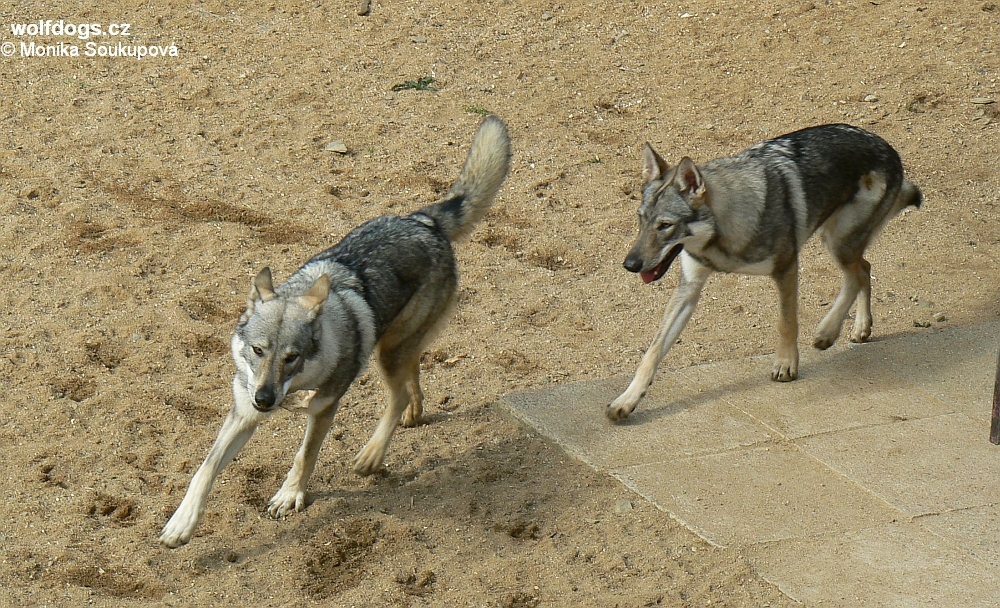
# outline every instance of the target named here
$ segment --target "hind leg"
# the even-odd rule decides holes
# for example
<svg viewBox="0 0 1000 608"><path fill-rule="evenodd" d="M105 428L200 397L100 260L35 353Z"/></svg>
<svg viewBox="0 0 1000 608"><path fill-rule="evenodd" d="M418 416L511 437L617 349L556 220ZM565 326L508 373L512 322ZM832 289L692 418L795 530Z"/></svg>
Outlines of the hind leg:
<svg viewBox="0 0 1000 608"><path fill-rule="evenodd" d="M859 277L863 281L856 300L856 313L854 326L850 338L852 342L866 342L871 336L873 321L871 313L871 276L870 272L871 264L863 258L859 262Z"/></svg>
<svg viewBox="0 0 1000 608"><path fill-rule="evenodd" d="M851 306L857 299L858 303L858 312L851 338L854 341L866 341L870 335L872 324L870 309L870 264L862 257L849 261L837 259L843 274L841 290L828 313L817 327L813 346L822 350L830 347L837 339L841 333L842 325L848 314Z"/></svg>
<svg viewBox="0 0 1000 608"><path fill-rule="evenodd" d="M869 243L885 220L877 217L881 210L860 194L852 203L834 214L823 226L822 239L824 245L843 274L841 289L830 310L817 327L813 346L821 350L829 348L839 337L844 322L853 303L857 302L857 313L850 339L856 342L864 342L871 336L872 320L870 306L871 283L870 264L863 256Z"/></svg>
<svg viewBox="0 0 1000 608"><path fill-rule="evenodd" d="M842 288L831 309L818 326L814 346L822 350L831 346L839 336L843 322L853 302L857 302L856 318L850 337L853 342L864 342L870 338L872 329L871 299L871 265L864 257L865 250L888 221L908 205L920 206L921 196L919 189L902 179L902 174L892 175L873 170L861 177L854 198L828 218L821 228L823 243L843 273Z"/></svg>
<svg viewBox="0 0 1000 608"><path fill-rule="evenodd" d="M418 355L418 361L416 370L407 381L407 389L409 396L409 404L402 416L402 423L404 427L415 427L420 423L423 411L422 404L424 398L419 381L419 352Z"/></svg>
<svg viewBox="0 0 1000 608"><path fill-rule="evenodd" d="M423 394L419 384L420 356L424 348L444 325L455 299L457 279L446 279L443 284L434 285L434 297L418 293L390 325L380 341L377 350L378 367L390 393L390 401L371 438L354 460L354 471L361 475L368 475L380 468L392 436L400 421L406 426L417 426L422 414Z"/></svg>
<svg viewBox="0 0 1000 608"><path fill-rule="evenodd" d="M382 464L392 436L400 420L410 401L407 385L419 383L419 352L418 344L410 344L397 349L381 349L379 355L379 367L390 394L390 400L371 438L354 460L354 469L357 474L364 476L374 473Z"/></svg>

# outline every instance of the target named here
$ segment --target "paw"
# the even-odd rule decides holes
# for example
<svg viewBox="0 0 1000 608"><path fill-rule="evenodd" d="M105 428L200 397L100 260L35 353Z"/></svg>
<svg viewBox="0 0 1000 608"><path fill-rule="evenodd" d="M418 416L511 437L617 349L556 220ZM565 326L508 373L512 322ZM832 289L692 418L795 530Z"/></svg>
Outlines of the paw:
<svg viewBox="0 0 1000 608"><path fill-rule="evenodd" d="M871 330L869 329L865 331L853 331L850 337L850 341L854 343L864 343L868 341L871 335Z"/></svg>
<svg viewBox="0 0 1000 608"><path fill-rule="evenodd" d="M415 408L412 404L404 411L401 421L401 423L404 427L409 428L416 427L422 423L422 407Z"/></svg>
<svg viewBox="0 0 1000 608"><path fill-rule="evenodd" d="M307 496L305 491L292 487L287 487L283 486L271 499L268 505L267 512L271 517L282 518L293 512L299 512L305 509L307 505Z"/></svg>
<svg viewBox="0 0 1000 608"><path fill-rule="evenodd" d="M609 420L613 422L619 422L627 418L634 410L638 403L638 400L626 399L623 394L606 407L605 413Z"/></svg>
<svg viewBox="0 0 1000 608"><path fill-rule="evenodd" d="M160 542L169 548L176 548L189 542L198 523L197 517L193 520L179 509L169 520L161 532L159 539Z"/></svg>
<svg viewBox="0 0 1000 608"><path fill-rule="evenodd" d="M866 342L870 339L872 331L872 324L870 321L867 323L856 323L851 334L850 339L851 342L860 343Z"/></svg>
<svg viewBox="0 0 1000 608"><path fill-rule="evenodd" d="M817 335L813 342L813 347L820 350L825 350L832 346L836 340L837 336Z"/></svg>
<svg viewBox="0 0 1000 608"><path fill-rule="evenodd" d="M362 449L362 451L354 458L353 469L358 476L368 476L374 473L381 467L384 457L384 451L375 447L369 445Z"/></svg>
<svg viewBox="0 0 1000 608"><path fill-rule="evenodd" d="M772 380L780 382L787 382L795 380L797 377L797 361L791 361L783 359L777 359L774 364L771 375Z"/></svg>

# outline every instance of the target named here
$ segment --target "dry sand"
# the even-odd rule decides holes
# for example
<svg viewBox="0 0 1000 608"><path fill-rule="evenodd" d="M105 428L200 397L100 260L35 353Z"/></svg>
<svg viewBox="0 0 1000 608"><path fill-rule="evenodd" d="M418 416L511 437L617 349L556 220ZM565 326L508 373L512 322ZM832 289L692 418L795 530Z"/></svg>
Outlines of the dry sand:
<svg viewBox="0 0 1000 608"><path fill-rule="evenodd" d="M702 160L737 152L755 141L816 123L847 122L867 127L896 146L926 205L891 222L873 249L875 339L998 317L1000 9L992 2L830 1L692 2L375 2L365 17L353 1L268 3L252 9L230 2L63 3L61 8L30 0L0 11L0 42L14 40L8 24L46 19L131 25L129 44L177 45L178 58L0 57L0 364L6 395L0 410L0 461L7 477L0 515L0 603L9 605L502 606L788 606L793 603L755 573L737 551L710 547L667 516L511 421L497 400L513 390L632 372L657 327L677 270L650 287L620 267L634 232L642 141L650 141L673 163L684 154ZM197 536L186 547L167 551L155 539L211 443L231 400L228 340L255 271L269 264L279 280L363 221L384 213L406 213L436 199L454 180L484 110L507 119L514 139L513 170L490 216L459 252L463 281L456 316L423 360L428 424L398 431L382 474L360 480L349 461L370 435L386 397L374 371L366 373L348 394L310 485L316 501L305 511L280 522L262 516L301 439L303 417L278 412L219 479ZM710 280L700 308L663 368L773 352L777 299L768 279L718 275ZM839 288L839 275L815 241L803 252L801 290L802 349ZM432 76L434 90L390 91L395 84ZM36 42L77 44L83 54L85 41L49 36ZM346 142L347 154L323 150L334 139Z"/></svg>

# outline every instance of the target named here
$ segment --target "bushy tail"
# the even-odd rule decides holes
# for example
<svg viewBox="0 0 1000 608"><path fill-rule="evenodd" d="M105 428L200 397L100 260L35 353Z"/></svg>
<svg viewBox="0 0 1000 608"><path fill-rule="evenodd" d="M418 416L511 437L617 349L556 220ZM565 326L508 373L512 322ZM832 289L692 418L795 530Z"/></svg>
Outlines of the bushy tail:
<svg viewBox="0 0 1000 608"><path fill-rule="evenodd" d="M503 121L495 116L489 116L482 122L475 135L470 152L458 178L443 201L421 209L419 213L432 217L452 242L460 241L469 236L476 225L489 209L509 169L511 150L509 131Z"/></svg>
<svg viewBox="0 0 1000 608"><path fill-rule="evenodd" d="M898 204L901 210L907 206L914 206L915 208L919 208L923 201L922 191L916 185L906 180L905 179L898 198Z"/></svg>

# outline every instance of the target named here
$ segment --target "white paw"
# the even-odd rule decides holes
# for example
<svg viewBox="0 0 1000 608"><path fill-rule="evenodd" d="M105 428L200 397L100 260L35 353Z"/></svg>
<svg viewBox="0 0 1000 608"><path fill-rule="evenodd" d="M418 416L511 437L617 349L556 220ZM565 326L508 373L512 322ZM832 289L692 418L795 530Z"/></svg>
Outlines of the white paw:
<svg viewBox="0 0 1000 608"><path fill-rule="evenodd" d="M269 502L267 511L270 516L278 518L284 517L291 512L298 512L304 510L307 505L307 496L305 491L283 486L272 498Z"/></svg>
<svg viewBox="0 0 1000 608"><path fill-rule="evenodd" d="M196 513L187 513L182 505L167 522L163 529L159 538L160 542L170 548L176 548L189 542L198 523L199 519Z"/></svg>
<svg viewBox="0 0 1000 608"><path fill-rule="evenodd" d="M625 419L633 412L639 401L628 398L623 394L614 400L605 410L606 416L613 422L617 422Z"/></svg>

